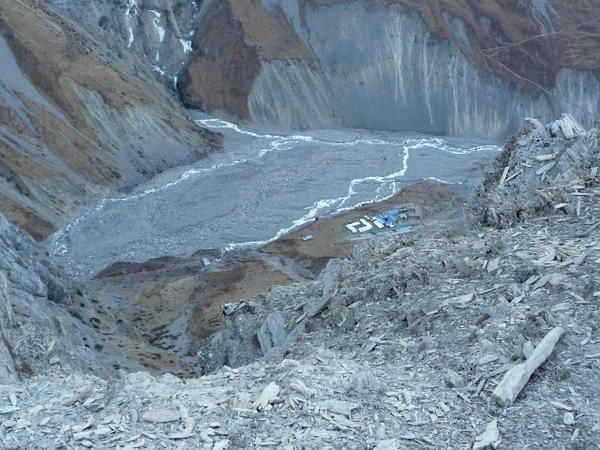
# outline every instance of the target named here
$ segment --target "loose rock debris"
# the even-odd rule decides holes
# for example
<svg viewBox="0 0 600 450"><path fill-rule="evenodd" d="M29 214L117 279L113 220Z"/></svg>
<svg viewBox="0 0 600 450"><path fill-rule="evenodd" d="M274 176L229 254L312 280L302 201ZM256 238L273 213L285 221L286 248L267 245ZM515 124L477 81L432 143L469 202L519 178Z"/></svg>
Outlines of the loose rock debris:
<svg viewBox="0 0 600 450"><path fill-rule="evenodd" d="M184 380L168 374L156 377L145 373L125 373L110 382L56 364L32 378L0 384L0 448L46 449L67 448L130 449L353 449L360 450L497 448L502 449L598 449L599 444L600 322L600 236L591 227L600 222L599 180L590 176L574 190L582 201L579 215L552 208L530 209L519 218L497 207L503 228L483 228L457 233L375 240L358 245L348 260L331 262L318 280L285 287L273 287L266 296L227 307L227 329L211 338L198 354L208 374ZM598 133L596 129L567 138L549 126L535 133L521 132L514 160L526 159L532 167L511 165L504 179L504 200L537 197L537 187L530 191L515 189L521 177L533 175L545 163L556 160L557 165L546 172L545 183L556 178L565 146L574 147ZM269 317L266 343L274 344L278 335L291 343L287 351L265 357L257 337ZM500 161L495 187L488 183L486 192L494 192L508 162ZM530 151L543 137L549 145L535 153L541 161Z"/></svg>

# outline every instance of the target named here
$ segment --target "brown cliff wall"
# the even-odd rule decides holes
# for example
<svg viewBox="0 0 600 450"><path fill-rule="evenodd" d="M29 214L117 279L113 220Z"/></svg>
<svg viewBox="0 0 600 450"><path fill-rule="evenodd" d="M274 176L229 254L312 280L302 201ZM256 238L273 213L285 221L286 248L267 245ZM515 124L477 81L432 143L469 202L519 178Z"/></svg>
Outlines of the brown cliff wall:
<svg viewBox="0 0 600 450"><path fill-rule="evenodd" d="M278 8L268 10L263 7L259 0L227 0L211 4L201 20L193 39L194 47L194 54L188 66L181 77L178 86L186 105L207 111L226 110L242 118L249 118L248 99L254 80L259 74L262 60L289 60L302 59L316 65L316 59L313 53L296 34L293 27L282 11Z"/></svg>

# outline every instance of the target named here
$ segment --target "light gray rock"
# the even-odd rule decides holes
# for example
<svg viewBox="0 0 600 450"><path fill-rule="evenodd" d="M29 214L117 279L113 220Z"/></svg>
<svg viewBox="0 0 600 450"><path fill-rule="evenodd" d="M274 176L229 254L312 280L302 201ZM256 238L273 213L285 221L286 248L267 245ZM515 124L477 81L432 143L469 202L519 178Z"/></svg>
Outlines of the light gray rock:
<svg viewBox="0 0 600 450"><path fill-rule="evenodd" d="M562 114L560 119L552 123L549 128L557 136L560 132L566 140L571 140L585 135L585 129L569 114Z"/></svg>
<svg viewBox="0 0 600 450"><path fill-rule="evenodd" d="M320 274L319 278L323 283L322 296L326 298L330 296L334 292L335 288L339 282L342 270L342 261L339 259L331 259L327 264L324 270Z"/></svg>
<svg viewBox="0 0 600 450"><path fill-rule="evenodd" d="M444 378L446 383L449 386L453 388L461 388L465 387L466 384L464 378L460 375L454 371L450 369L449 368L446 372L446 373Z"/></svg>
<svg viewBox="0 0 600 450"><path fill-rule="evenodd" d="M0 216L0 379L16 379L23 373L30 375L45 372L55 365L63 367L98 366L94 353L85 344L94 341L91 329L78 318L72 315L63 305L70 304L77 287L70 281L62 277L61 270L49 258L44 248L24 232Z"/></svg>
<svg viewBox="0 0 600 450"><path fill-rule="evenodd" d="M538 214L545 210L554 212L556 205L562 204L561 208L568 213L574 211L568 188L570 184L578 184L590 177L591 168L600 165L600 128L594 126L587 132L570 116L565 114L560 119L540 128L538 123L528 119L520 132L508 141L498 158L492 171L488 172L472 203L475 218L484 224L496 226L505 226L519 220L523 220L528 214Z"/></svg>
<svg viewBox="0 0 600 450"><path fill-rule="evenodd" d="M257 336L263 356L267 359L270 359L276 356L276 354L282 355L284 350L294 341L285 328L285 319L282 313L278 311L270 313L260 327L257 333Z"/></svg>
<svg viewBox="0 0 600 450"><path fill-rule="evenodd" d="M533 351L525 362L514 366L505 374L501 382L494 390L491 397L501 406L508 406L512 404L528 382L531 376L551 355L557 343L563 334L565 329L559 327L555 327L549 332Z"/></svg>
<svg viewBox="0 0 600 450"><path fill-rule="evenodd" d="M3 273L0 271L0 382L13 381L16 377L13 359L8 347L6 328L12 326L12 313L8 295L7 281Z"/></svg>
<svg viewBox="0 0 600 450"><path fill-rule="evenodd" d="M498 424L497 420L491 421L486 428L485 432L478 436L473 446L473 450L496 449L501 440L500 433L498 428Z"/></svg>

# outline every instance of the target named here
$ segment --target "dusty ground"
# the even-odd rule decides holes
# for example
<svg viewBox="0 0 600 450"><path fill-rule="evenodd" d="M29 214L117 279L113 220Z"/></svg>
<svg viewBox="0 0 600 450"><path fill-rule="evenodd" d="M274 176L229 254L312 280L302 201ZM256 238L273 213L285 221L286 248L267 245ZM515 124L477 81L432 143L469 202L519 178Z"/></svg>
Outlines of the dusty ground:
<svg viewBox="0 0 600 450"><path fill-rule="evenodd" d="M421 182L406 188L398 195L388 200L378 203L366 205L338 216L318 220L264 247L261 252L287 256L316 275L320 272L331 258L346 258L357 243L351 239L355 237L345 229L345 224L354 222L366 215L372 215L389 210L400 204L411 203L419 206L423 211L423 220L413 219L406 221L406 225L415 225L414 232L419 235L434 234L440 230L450 228L461 229L467 225L464 207L469 195L468 188L425 182ZM305 241L301 238L308 235L313 236L311 240Z"/></svg>

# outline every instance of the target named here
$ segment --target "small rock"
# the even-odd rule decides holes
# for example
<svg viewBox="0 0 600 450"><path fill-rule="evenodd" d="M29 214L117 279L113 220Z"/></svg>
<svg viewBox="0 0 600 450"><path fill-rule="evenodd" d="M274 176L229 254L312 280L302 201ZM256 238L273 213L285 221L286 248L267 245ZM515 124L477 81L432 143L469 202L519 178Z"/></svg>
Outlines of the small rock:
<svg viewBox="0 0 600 450"><path fill-rule="evenodd" d="M40 422L40 426L44 426L48 424L51 420L51 417L47 417L43 418Z"/></svg>
<svg viewBox="0 0 600 450"><path fill-rule="evenodd" d="M498 424L497 420L493 420L486 428L485 432L478 436L473 446L473 450L496 449L499 444L501 440L500 433L498 428Z"/></svg>
<svg viewBox="0 0 600 450"><path fill-rule="evenodd" d="M373 449L374 450L401 450L400 443L397 439L391 439L389 440L384 440L379 442Z"/></svg>
<svg viewBox="0 0 600 450"><path fill-rule="evenodd" d="M489 262L487 266L487 272L490 273L491 273L499 269L500 263L500 258L497 258L490 261Z"/></svg>
<svg viewBox="0 0 600 450"><path fill-rule="evenodd" d="M498 360L500 358L496 355L492 354L488 354L483 356L478 360L478 364L481 365L489 364L490 363Z"/></svg>
<svg viewBox="0 0 600 450"><path fill-rule="evenodd" d="M523 345L523 353L526 359L528 359L531 355L533 352L535 347L531 341L526 341Z"/></svg>
<svg viewBox="0 0 600 450"><path fill-rule="evenodd" d="M94 425L94 419L90 417L87 422L75 425L71 428L73 432L77 433L86 430L90 428Z"/></svg>
<svg viewBox="0 0 600 450"><path fill-rule="evenodd" d="M566 425L574 425L575 423L575 417L573 413L571 412L565 412L563 416L563 423Z"/></svg>
<svg viewBox="0 0 600 450"><path fill-rule="evenodd" d="M278 311L270 313L262 324L257 333L257 337L263 356L267 359L269 355L278 351L282 354L285 349L292 343L292 338L286 330L285 327L285 319L282 313Z"/></svg>
<svg viewBox="0 0 600 450"><path fill-rule="evenodd" d="M447 299L442 304L450 305L458 307L464 307L470 302L474 299L474 293L471 293L463 295Z"/></svg>
<svg viewBox="0 0 600 450"><path fill-rule="evenodd" d="M562 131L563 136L568 140L570 140L581 136L585 134L585 129L580 125L577 122L571 115L567 114L562 114L561 118L550 125L551 129L557 134L558 130Z"/></svg>
<svg viewBox="0 0 600 450"><path fill-rule="evenodd" d="M332 413L341 415L350 416L352 411L360 406L359 404L345 401L337 400L325 400L318 403L322 409L326 409Z"/></svg>
<svg viewBox="0 0 600 450"><path fill-rule="evenodd" d="M289 388L303 395L308 398L309 398L315 394L316 392L315 390L308 387L300 380L295 380L290 383Z"/></svg>
<svg viewBox="0 0 600 450"><path fill-rule="evenodd" d="M278 395L280 391L279 387L276 383L272 382L266 386L259 397L254 404L254 408L261 411L267 408L270 404L275 403L278 399Z"/></svg>
<svg viewBox="0 0 600 450"><path fill-rule="evenodd" d="M142 417L145 421L149 422L158 423L165 423L178 421L181 417L181 414L177 411L170 410L166 409L153 409L155 410L150 410L144 413Z"/></svg>
<svg viewBox="0 0 600 450"><path fill-rule="evenodd" d="M7 415L17 411L19 411L20 408L13 406L9 406L3 407L5 406L0 406L0 415Z"/></svg>
<svg viewBox="0 0 600 450"><path fill-rule="evenodd" d="M54 356L49 359L49 364L52 365L56 365L60 363L60 358L56 356Z"/></svg>
<svg viewBox="0 0 600 450"><path fill-rule="evenodd" d="M222 440L214 444L213 449L214 450L224 450L228 448L229 448L230 444L229 440Z"/></svg>
<svg viewBox="0 0 600 450"><path fill-rule="evenodd" d="M73 438L75 441L79 441L93 437L94 433L94 431L93 430L89 430L87 431L83 431L75 433L74 434Z"/></svg>
<svg viewBox="0 0 600 450"><path fill-rule="evenodd" d="M461 388L465 386L465 381L463 377L456 372L453 371L449 369L446 372L444 379L447 385L452 388Z"/></svg>
<svg viewBox="0 0 600 450"><path fill-rule="evenodd" d="M68 395L60 399L60 404L63 406L73 406L74 404L87 398L92 391L92 387L88 385L76 391L70 395Z"/></svg>

